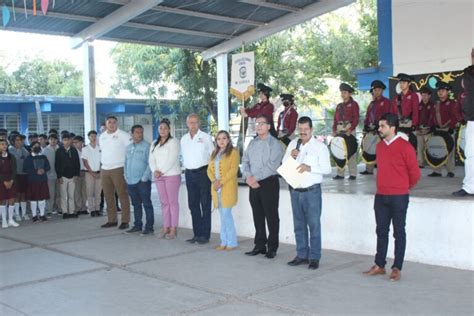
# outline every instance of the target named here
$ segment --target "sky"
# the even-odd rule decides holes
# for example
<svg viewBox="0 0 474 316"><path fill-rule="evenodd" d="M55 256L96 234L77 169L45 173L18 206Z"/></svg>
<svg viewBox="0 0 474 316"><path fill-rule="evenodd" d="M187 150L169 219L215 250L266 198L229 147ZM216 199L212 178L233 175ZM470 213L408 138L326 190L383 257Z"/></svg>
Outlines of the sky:
<svg viewBox="0 0 474 316"><path fill-rule="evenodd" d="M31 33L25 33L0 30L0 61L9 73L13 71L24 61L39 58L50 60L57 59L67 61L76 66L79 70L83 69L84 52L82 48L74 49L70 49L70 41L69 37L46 35ZM109 90L109 86L115 75L116 67L109 55L110 50L114 48L117 43L109 41L98 40L94 42L95 66L96 70L97 94L98 97L107 97ZM119 97L133 97L132 95L122 92Z"/></svg>

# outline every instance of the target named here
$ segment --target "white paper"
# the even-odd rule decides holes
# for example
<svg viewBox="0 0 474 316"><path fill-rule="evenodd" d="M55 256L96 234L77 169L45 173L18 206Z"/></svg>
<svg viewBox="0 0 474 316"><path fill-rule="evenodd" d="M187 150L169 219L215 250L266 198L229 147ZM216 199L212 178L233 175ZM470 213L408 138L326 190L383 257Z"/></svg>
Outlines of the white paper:
<svg viewBox="0 0 474 316"><path fill-rule="evenodd" d="M298 188L299 186L304 180L309 173L307 171L300 173L297 169L301 164L293 158L290 155L277 170L277 171L285 180L290 186L294 188Z"/></svg>

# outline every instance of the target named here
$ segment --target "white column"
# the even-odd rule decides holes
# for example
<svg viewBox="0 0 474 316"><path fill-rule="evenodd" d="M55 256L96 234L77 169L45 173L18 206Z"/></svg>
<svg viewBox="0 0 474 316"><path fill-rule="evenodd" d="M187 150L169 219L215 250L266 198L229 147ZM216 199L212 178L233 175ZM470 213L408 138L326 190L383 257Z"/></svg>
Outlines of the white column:
<svg viewBox="0 0 474 316"><path fill-rule="evenodd" d="M96 102L95 79L95 69L94 48L91 42L87 42L83 44L84 56L83 79L83 88L84 110L84 130L86 135L91 130L96 130L96 121L97 116L96 109Z"/></svg>
<svg viewBox="0 0 474 316"><path fill-rule="evenodd" d="M217 68L217 95L218 107L217 111L218 115L218 130L229 130L229 100L228 69L228 57L227 53L216 56Z"/></svg>

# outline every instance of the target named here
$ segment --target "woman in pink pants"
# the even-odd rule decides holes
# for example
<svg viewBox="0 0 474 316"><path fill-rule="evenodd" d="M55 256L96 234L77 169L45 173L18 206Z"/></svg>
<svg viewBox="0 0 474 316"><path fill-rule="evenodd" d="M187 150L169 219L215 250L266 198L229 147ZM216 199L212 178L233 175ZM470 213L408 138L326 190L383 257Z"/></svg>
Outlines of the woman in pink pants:
<svg viewBox="0 0 474 316"><path fill-rule="evenodd" d="M179 209L178 198L179 188L181 181L181 170L179 162L180 142L175 138L170 135L170 123L168 119L164 119L160 122L158 139L154 142L150 148L149 162L150 168L153 173L160 199L163 221L163 227L159 235L160 238L173 239L176 237L179 217Z"/></svg>

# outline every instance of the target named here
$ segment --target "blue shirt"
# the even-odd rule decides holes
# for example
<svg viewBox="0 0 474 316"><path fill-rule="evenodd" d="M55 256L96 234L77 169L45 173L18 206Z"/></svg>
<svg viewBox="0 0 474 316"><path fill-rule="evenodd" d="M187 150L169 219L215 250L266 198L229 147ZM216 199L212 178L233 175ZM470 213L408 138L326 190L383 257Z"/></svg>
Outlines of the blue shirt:
<svg viewBox="0 0 474 316"><path fill-rule="evenodd" d="M149 167L149 156L150 144L143 140L137 144L133 143L129 144L126 148L126 153L124 171L126 183L130 185L136 184L141 181L144 182L151 181L151 170Z"/></svg>

